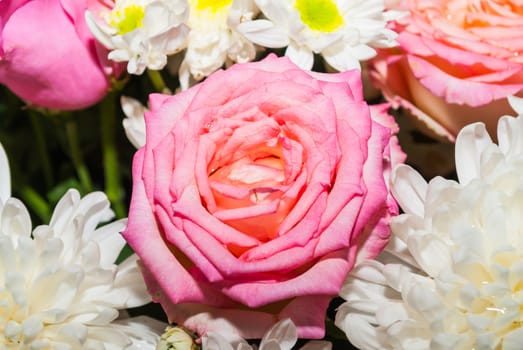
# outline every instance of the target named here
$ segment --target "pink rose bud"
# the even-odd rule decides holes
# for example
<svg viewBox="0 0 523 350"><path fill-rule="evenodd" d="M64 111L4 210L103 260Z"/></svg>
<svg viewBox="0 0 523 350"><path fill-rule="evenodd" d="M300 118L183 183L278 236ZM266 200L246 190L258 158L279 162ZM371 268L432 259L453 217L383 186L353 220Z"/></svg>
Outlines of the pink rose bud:
<svg viewBox="0 0 523 350"><path fill-rule="evenodd" d="M80 109L96 103L104 97L110 86L109 77L115 73L106 58L108 51L96 42L86 26L84 15L87 5L87 0L6 0L0 2L0 84L4 84L13 92L28 103L36 106L62 110Z"/></svg>
<svg viewBox="0 0 523 350"><path fill-rule="evenodd" d="M280 319L290 318L296 324L300 338L323 338L326 309L331 299L337 295L347 274L357 259L374 257L382 250L389 237L389 219L398 213L398 207L389 192L388 181L391 166L405 159L396 139L397 126L386 112L386 106L369 107L363 99L360 71L351 71L335 74L321 74L301 70L287 59L272 55L259 62L234 65L226 71L218 71L196 86L174 96L150 95L150 111L146 112L146 144L136 154L133 165L134 183L128 225L123 235L142 260L144 276L154 300L161 303L171 322L179 323L201 335L211 331L247 338L259 338Z"/></svg>

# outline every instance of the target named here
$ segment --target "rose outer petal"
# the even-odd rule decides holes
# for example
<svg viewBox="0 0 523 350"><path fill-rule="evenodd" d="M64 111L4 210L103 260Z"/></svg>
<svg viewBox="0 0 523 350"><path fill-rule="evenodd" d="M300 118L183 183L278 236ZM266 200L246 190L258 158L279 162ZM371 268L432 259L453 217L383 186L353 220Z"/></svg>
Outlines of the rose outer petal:
<svg viewBox="0 0 523 350"><path fill-rule="evenodd" d="M78 36L77 27L81 27L81 23L74 23L61 6L60 0L53 1L30 1L15 10L3 25L1 34L2 38L3 55L0 61L0 81L20 97L32 104L53 109L67 110L84 108L98 102L107 93L109 82L103 68L98 60L93 37L86 46L84 39ZM76 6L85 10L86 4L81 1Z"/></svg>

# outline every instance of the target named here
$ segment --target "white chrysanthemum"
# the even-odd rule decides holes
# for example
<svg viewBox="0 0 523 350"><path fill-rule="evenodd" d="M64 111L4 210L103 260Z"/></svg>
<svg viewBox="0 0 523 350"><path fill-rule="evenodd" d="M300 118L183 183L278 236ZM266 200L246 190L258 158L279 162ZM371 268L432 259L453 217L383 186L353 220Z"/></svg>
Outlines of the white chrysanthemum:
<svg viewBox="0 0 523 350"><path fill-rule="evenodd" d="M126 117L122 122L126 136L133 146L138 149L144 145L146 140L146 129L144 115L146 107L137 100L123 95L120 100L122 109Z"/></svg>
<svg viewBox="0 0 523 350"><path fill-rule="evenodd" d="M258 348L254 348L242 339L236 341L230 342L224 337L216 333L210 333L203 338L203 350L251 350L255 349L262 350L291 350L297 341L297 331L293 322L289 318L278 322L264 335ZM300 348L300 350L331 350L332 345L330 342L322 341L310 341Z"/></svg>
<svg viewBox="0 0 523 350"><path fill-rule="evenodd" d="M181 51L185 46L189 28L185 25L189 12L187 0L115 0L114 8L96 14L86 11L86 18L88 26L95 38L110 50L108 58L117 62L128 62L127 71L131 74L142 74L146 68L153 70L162 70L167 63L167 56Z"/></svg>
<svg viewBox="0 0 523 350"><path fill-rule="evenodd" d="M266 18L240 24L237 29L253 42L262 46L273 48L287 47L285 54L295 63L303 69L311 69L313 65L314 53L321 54L332 67L339 71L343 71L360 67L359 61L366 60L375 56L376 52L373 48L397 46L396 33L386 28L387 22L402 16L401 12L393 11L385 11L384 0L254 0Z"/></svg>
<svg viewBox="0 0 523 350"><path fill-rule="evenodd" d="M251 61L255 58L256 51L254 45L236 30L237 26L241 23L250 21L258 12L253 0L189 0L190 6L190 14L188 24L191 29L188 38L187 47L184 58L179 69L179 77L182 89L188 88L191 75L194 80L198 81L211 74L228 62L237 62L241 63Z"/></svg>
<svg viewBox="0 0 523 350"><path fill-rule="evenodd" d="M134 254L119 265L115 265L115 260L125 243L120 234L127 221L121 220L100 226L104 222L112 218L113 214L109 207L109 202L102 192L91 193L82 198L76 190L69 190L58 203L49 224L38 226L32 232L30 218L26 208L18 199L10 198L0 205L0 342L2 350L97 349L116 350L153 348L158 336L146 326L137 326L136 321L117 320L120 309L142 305L150 301Z"/></svg>
<svg viewBox="0 0 523 350"><path fill-rule="evenodd" d="M505 116L499 120L498 129L499 146L493 143L482 123L470 124L459 133L456 143L456 165L459 182L436 177L427 184L418 173L404 165L395 169L392 181L393 192L405 213L394 219L392 223L393 238L380 262L370 261L360 264L349 277L340 295L348 301L340 307L336 317L336 324L345 331L350 340L361 349L488 349L511 350L521 349L523 342L523 179L523 100L511 99L511 103L520 115L516 118Z"/></svg>

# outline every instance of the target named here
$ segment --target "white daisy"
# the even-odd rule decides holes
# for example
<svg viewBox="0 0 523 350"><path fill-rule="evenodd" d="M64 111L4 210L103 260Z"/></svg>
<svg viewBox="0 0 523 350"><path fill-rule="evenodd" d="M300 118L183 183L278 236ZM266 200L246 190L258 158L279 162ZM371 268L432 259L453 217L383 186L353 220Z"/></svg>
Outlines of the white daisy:
<svg viewBox="0 0 523 350"><path fill-rule="evenodd" d="M133 145L137 149L145 145L146 134L145 130L146 130L144 114L147 108L137 100L133 98L122 95L120 100L122 109L126 117L122 121L125 133L128 139Z"/></svg>
<svg viewBox="0 0 523 350"><path fill-rule="evenodd" d="M3 349L33 349L37 350L94 349L119 350L126 349L152 349L159 337L146 325L134 319L118 320L119 310L142 305L151 301L136 263L137 258L134 254L119 265L114 263L125 243L120 234L126 223L126 219L100 225L113 217L106 195L100 192L91 193L82 198L76 190L69 190L57 204L49 224L39 226L32 230L30 216L23 203L14 198L8 198L3 204L0 200L0 343Z"/></svg>
<svg viewBox="0 0 523 350"><path fill-rule="evenodd" d="M117 62L128 62L127 71L131 74L142 74L145 69L162 70L167 63L167 56L181 51L185 46L189 28L184 24L187 20L189 13L188 0L115 0L114 7L109 10L103 10L99 13L86 12L86 18L88 26L95 38L110 50L108 58Z"/></svg>
<svg viewBox="0 0 523 350"><path fill-rule="evenodd" d="M511 105L521 114L516 118L505 116L500 119L498 125L499 146L493 143L482 123L470 124L459 133L456 143L456 166L459 182L436 177L427 184L417 172L405 165L394 170L392 181L393 192L405 213L394 219L392 223L393 238L380 262L370 261L360 264L349 277L340 295L348 301L340 307L336 317L336 324L345 331L352 343L362 349L488 349L511 350L521 349L523 336L523 195L523 100L511 98Z"/></svg>
<svg viewBox="0 0 523 350"><path fill-rule="evenodd" d="M264 335L258 348L252 346L242 339L230 342L223 336L216 333L210 333L202 338L202 342L203 346L202 350L251 350L255 349L262 350L291 350L298 340L296 327L290 319L285 319L277 323ZM310 341L300 348L300 350L331 350L332 345L330 342L322 341Z"/></svg>
<svg viewBox="0 0 523 350"><path fill-rule="evenodd" d="M402 12L392 11L385 11L385 0L254 0L266 18L240 24L237 29L251 41L264 47L275 48L287 47L285 54L296 64L304 69L311 69L313 65L314 53L322 55L329 65L339 71L343 71L360 67L359 61L374 57L376 53L373 48L397 46L396 33L386 28L387 22L402 16Z"/></svg>
<svg viewBox="0 0 523 350"><path fill-rule="evenodd" d="M257 15L258 11L253 0L189 0L190 6L190 14L188 24L191 29L188 37L187 46L184 58L179 68L179 77L182 89L188 89L190 82L191 75L194 80L198 81L220 68L227 62L245 62L252 61L255 57L256 51L254 45L236 30L237 26L241 23L247 22Z"/></svg>

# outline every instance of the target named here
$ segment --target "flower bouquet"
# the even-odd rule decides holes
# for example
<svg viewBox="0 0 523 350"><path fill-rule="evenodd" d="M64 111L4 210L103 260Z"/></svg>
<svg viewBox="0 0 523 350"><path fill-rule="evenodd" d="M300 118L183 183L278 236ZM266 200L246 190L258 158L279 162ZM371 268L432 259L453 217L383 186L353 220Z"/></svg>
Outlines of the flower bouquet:
<svg viewBox="0 0 523 350"><path fill-rule="evenodd" d="M0 349L214 350L438 349L520 349L523 341L521 285L521 167L523 156L523 99L517 96L523 87L522 63L517 35L523 24L522 12L516 1L243 0L2 0L0 12Z"/></svg>

